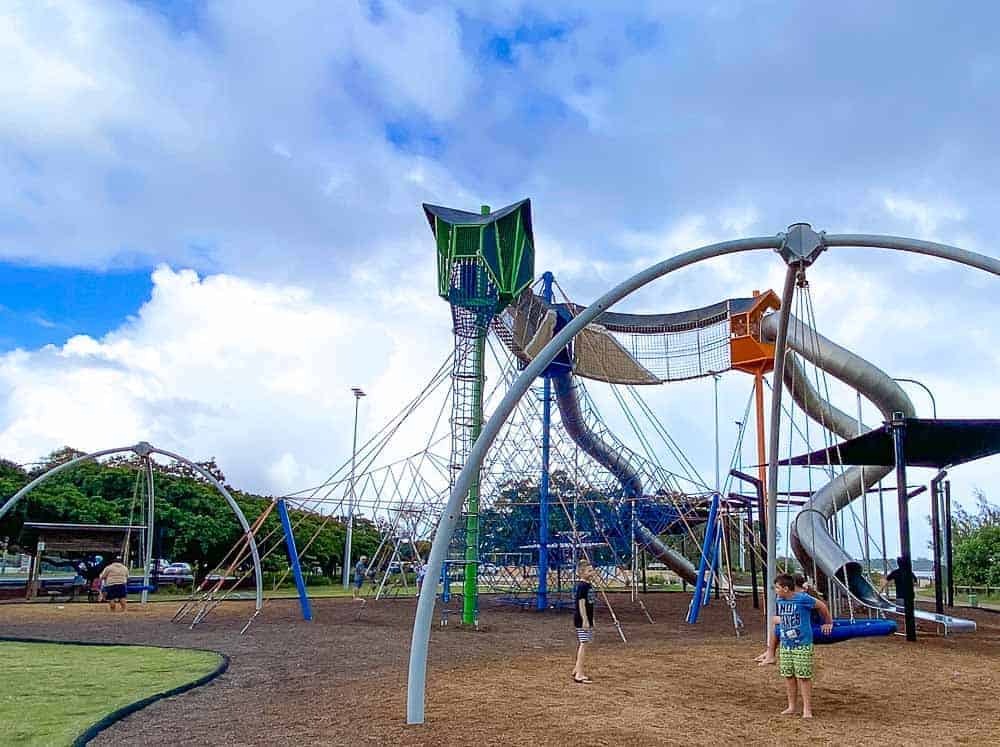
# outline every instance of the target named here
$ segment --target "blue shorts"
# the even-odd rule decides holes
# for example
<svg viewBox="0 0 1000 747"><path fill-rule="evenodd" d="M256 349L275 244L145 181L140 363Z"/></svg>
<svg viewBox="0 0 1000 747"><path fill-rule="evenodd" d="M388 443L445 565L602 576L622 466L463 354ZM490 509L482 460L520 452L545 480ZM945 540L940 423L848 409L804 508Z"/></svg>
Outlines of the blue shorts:
<svg viewBox="0 0 1000 747"><path fill-rule="evenodd" d="M127 599L127 584L115 584L111 585L105 586L103 590L106 600L111 601L121 599Z"/></svg>
<svg viewBox="0 0 1000 747"><path fill-rule="evenodd" d="M356 576L354 580L354 584L356 588L361 589L363 585L364 580L364 576Z"/></svg>

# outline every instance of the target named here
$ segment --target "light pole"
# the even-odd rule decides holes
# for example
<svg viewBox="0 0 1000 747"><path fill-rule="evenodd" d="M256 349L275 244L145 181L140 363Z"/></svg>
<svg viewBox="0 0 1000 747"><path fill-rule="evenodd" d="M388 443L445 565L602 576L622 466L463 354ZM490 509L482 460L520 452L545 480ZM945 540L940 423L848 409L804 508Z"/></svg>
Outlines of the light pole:
<svg viewBox="0 0 1000 747"><path fill-rule="evenodd" d="M932 415L934 419L937 419L936 404L934 396L930 389L920 381L910 378L894 378L895 381L900 382L905 382L915 384L921 387L927 393L930 398L932 406Z"/></svg>
<svg viewBox="0 0 1000 747"><path fill-rule="evenodd" d="M349 588L351 558L353 519L355 503L355 476L357 441L358 408L360 399L367 395L358 387L352 387L352 392L355 398L355 407L350 479L350 490L348 512L348 517L343 558L342 582L345 589Z"/></svg>

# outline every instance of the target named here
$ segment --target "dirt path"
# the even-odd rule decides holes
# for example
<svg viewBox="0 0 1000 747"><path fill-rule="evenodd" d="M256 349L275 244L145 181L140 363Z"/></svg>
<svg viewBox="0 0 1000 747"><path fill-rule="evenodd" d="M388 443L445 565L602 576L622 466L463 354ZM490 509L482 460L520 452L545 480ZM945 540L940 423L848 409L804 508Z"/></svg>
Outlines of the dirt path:
<svg viewBox="0 0 1000 747"><path fill-rule="evenodd" d="M566 613L533 613L484 603L484 629L476 634L453 625L433 631L426 725L404 726L406 667L414 601L371 603L359 621L351 600L316 599L313 623L300 621L294 601L273 602L245 636L237 635L250 609L239 602L222 607L195 630L169 623L174 604L132 605L126 618L112 617L97 605L0 605L0 634L212 648L232 656L229 672L205 688L156 704L106 731L95 744L305 744L520 745L583 743L588 745L762 743L1000 744L1000 615L978 612L979 634L948 639L927 635L910 645L898 637L860 640L819 648L814 723L774 715L783 707L783 685L773 668L759 669L750 660L762 647L756 623L742 640L734 639L726 610L714 603L696 627L682 623L687 595L652 595L647 602L657 623L650 626L625 597L613 599L630 640L623 646L606 618L600 619L593 659L593 686L577 686L569 679L574 643Z"/></svg>

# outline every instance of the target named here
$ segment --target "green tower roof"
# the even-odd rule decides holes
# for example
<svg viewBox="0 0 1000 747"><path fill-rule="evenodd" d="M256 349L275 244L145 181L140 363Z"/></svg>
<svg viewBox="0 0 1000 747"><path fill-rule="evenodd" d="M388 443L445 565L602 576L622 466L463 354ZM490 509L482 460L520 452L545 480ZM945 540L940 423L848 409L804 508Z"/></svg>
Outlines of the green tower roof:
<svg viewBox="0 0 1000 747"><path fill-rule="evenodd" d="M476 213L427 204L423 208L437 243L439 295L455 305L473 307L493 306L495 313L510 303L534 280L534 246L530 199L525 199L496 211Z"/></svg>

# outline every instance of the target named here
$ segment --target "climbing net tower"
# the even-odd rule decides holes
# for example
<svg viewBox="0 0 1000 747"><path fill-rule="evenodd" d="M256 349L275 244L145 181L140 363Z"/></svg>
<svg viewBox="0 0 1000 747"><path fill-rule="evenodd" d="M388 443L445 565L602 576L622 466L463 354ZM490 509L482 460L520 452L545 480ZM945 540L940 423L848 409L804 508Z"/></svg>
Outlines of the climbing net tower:
<svg viewBox="0 0 1000 747"><path fill-rule="evenodd" d="M424 210L437 244L438 292L451 305L455 343L452 373L453 384L451 457L450 462L451 486L464 465L482 427L485 350L487 333L493 320L534 278L534 256L530 201L525 200L494 212L484 205L479 214L424 204ZM456 535L464 545L463 624L476 623L478 594L480 483L478 475L473 481L466 499L464 537Z"/></svg>

